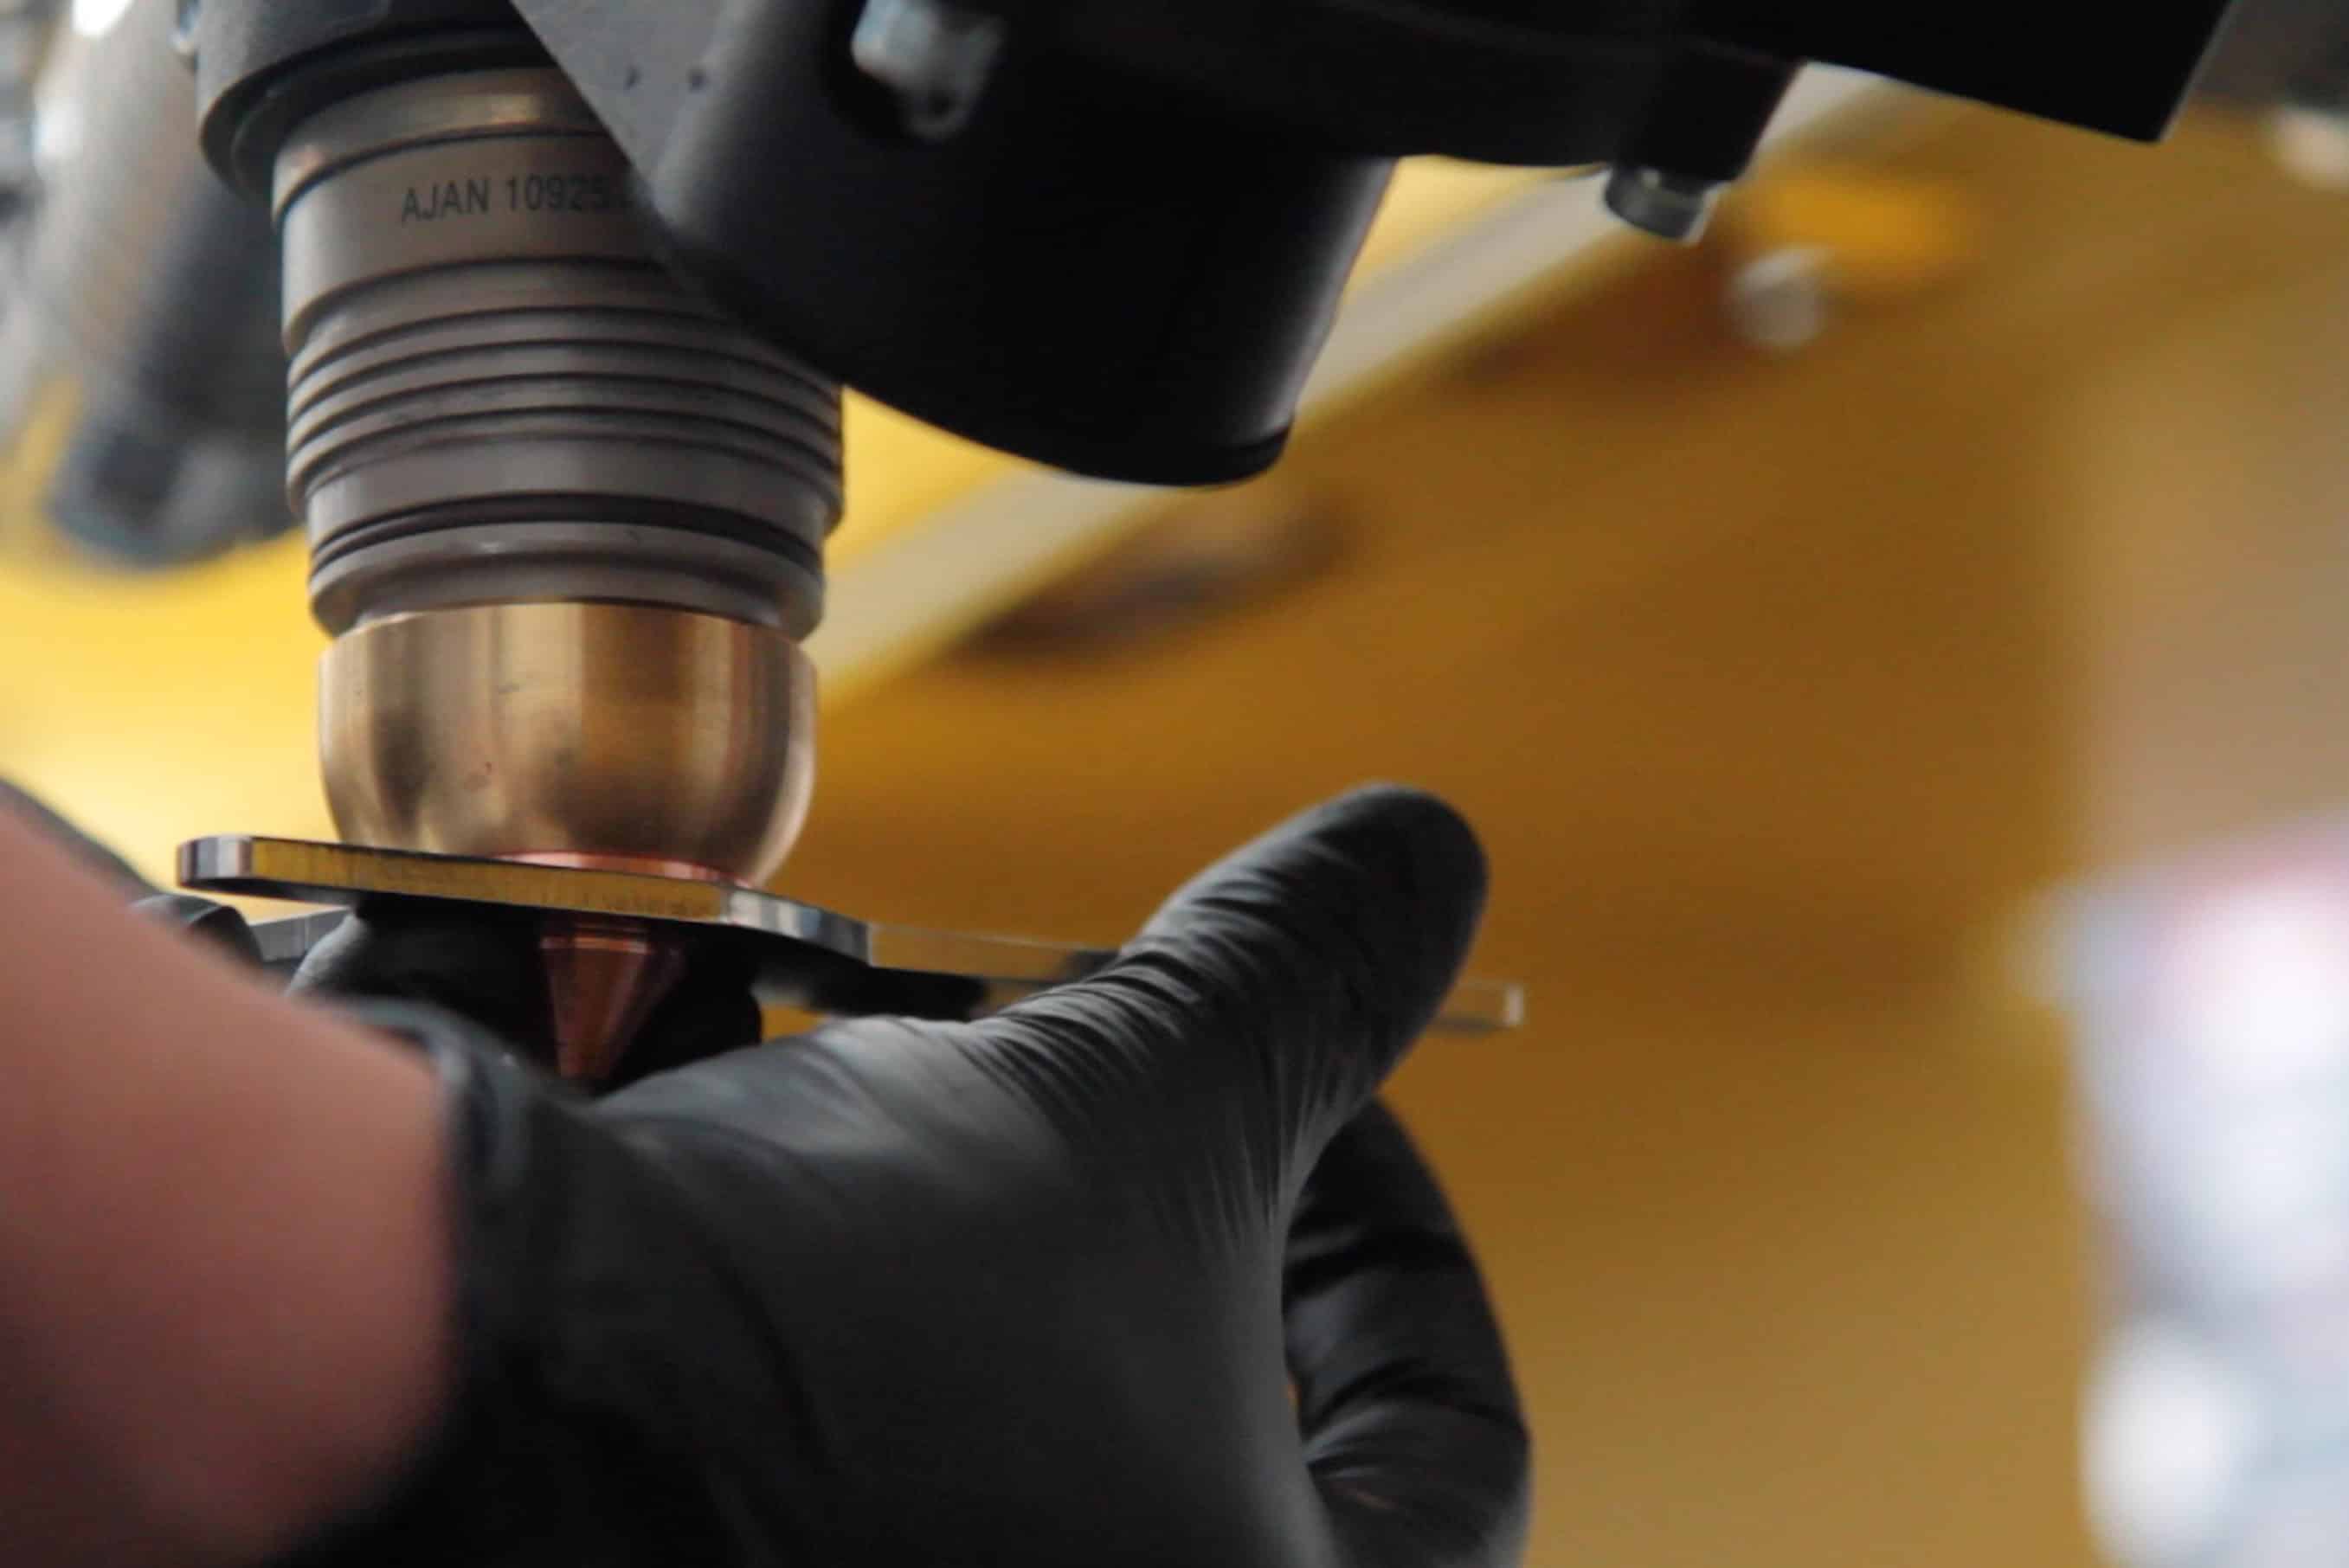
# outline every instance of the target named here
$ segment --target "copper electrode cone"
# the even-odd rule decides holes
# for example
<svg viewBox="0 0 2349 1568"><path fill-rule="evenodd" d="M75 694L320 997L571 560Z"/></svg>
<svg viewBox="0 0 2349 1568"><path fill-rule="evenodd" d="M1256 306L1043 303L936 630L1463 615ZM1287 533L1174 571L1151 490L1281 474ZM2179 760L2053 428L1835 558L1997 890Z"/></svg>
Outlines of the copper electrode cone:
<svg viewBox="0 0 2349 1568"><path fill-rule="evenodd" d="M540 942L547 975L556 1069L565 1079L591 1087L607 1082L653 1013L684 975L685 956L675 946L653 940L632 923L551 918Z"/></svg>
<svg viewBox="0 0 2349 1568"><path fill-rule="evenodd" d="M676 944L661 940L644 923L611 916L547 916L541 930L540 951L545 969L557 1071L566 1080L593 1087L608 1081L647 1021L684 975L687 956ZM626 857L568 853L512 857L533 863L708 881L726 880L705 869L682 862L647 861Z"/></svg>

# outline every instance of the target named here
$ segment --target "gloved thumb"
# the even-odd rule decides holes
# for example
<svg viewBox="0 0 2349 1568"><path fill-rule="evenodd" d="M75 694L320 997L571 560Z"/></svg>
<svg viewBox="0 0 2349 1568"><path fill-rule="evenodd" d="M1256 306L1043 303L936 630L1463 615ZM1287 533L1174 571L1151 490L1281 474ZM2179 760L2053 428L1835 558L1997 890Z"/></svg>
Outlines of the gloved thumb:
<svg viewBox="0 0 2349 1568"><path fill-rule="evenodd" d="M1501 1333L1468 1245L1439 1187L1400 1123L1383 1105L1373 1105L1335 1139L1309 1179L1290 1231L1284 1273L1284 1329L1306 1459L1348 1568L1440 1563L1460 1568L1519 1561L1526 1525L1529 1440Z"/></svg>
<svg viewBox="0 0 2349 1568"><path fill-rule="evenodd" d="M457 1015L517 1047L547 1037L545 978L538 959L536 923L525 915L492 910L450 910L430 904L387 903L362 906L306 955L289 985L290 994L323 1001L349 1000L420 1003Z"/></svg>
<svg viewBox="0 0 2349 1568"><path fill-rule="evenodd" d="M1361 1109L1435 1015L1457 977L1483 913L1486 861L1472 830L1448 805L1421 791L1383 785L1356 790L1295 818L1221 861L1174 894L1113 964L1086 981L1045 993L984 1025L982 1037L1031 1047L1040 1029L1090 1057L1088 1078L1119 1081L1137 1098L1135 1120L1176 1139L1199 1136L1202 1118L1218 1125L1247 1113L1292 1191L1330 1139Z"/></svg>

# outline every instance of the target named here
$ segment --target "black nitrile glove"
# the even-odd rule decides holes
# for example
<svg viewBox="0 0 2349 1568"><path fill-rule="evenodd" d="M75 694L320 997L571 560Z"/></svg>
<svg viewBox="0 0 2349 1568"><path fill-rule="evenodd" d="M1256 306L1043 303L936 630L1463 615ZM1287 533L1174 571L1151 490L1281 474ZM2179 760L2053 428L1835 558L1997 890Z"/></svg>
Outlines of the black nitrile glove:
<svg viewBox="0 0 2349 1568"><path fill-rule="evenodd" d="M1425 796L1376 789L1320 808L1242 851L1177 894L1111 969L974 1026L864 1019L652 1077L593 1103L562 1088L444 1013L395 1014L444 1070L460 1130L465 1367L442 1432L395 1494L300 1560L317 1563L1016 1565L1019 1568L1462 1568L1515 1561L1523 1532L1527 1446L1501 1343L1472 1261L1436 1187L1374 1091L1454 981L1481 910L1485 866L1469 830ZM303 985L493 1005L501 944L448 945L429 931L355 924ZM666 1026L717 1040L740 1028L739 1000L687 1005Z"/></svg>

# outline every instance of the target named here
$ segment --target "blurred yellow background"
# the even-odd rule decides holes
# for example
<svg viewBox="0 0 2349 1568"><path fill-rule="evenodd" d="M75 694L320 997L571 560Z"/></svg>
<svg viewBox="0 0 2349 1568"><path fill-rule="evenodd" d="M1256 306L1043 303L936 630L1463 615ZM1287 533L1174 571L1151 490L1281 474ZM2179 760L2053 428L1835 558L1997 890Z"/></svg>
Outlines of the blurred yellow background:
<svg viewBox="0 0 2349 1568"><path fill-rule="evenodd" d="M1397 1089L1481 1241L1533 1402L1540 1447L1537 1563L2051 1568L2093 1562L2077 1501L2075 1408L2093 1276L2070 1174L2063 1034L2015 963L2018 923L2043 892L2084 873L2349 794L2342 490L2349 488L2349 198L2293 186L2248 129L2199 118L2158 152L1953 108L1778 168L1739 199L1706 248L1619 250L1318 428L1262 487L1171 503L1196 529L1314 542L1278 581L1146 636L1118 636L1113 555L1086 587L831 708L814 823L782 886L876 919L1113 939L1190 870L1284 812L1366 777L1401 778L1444 791L1485 830L1497 874L1479 970L1532 982L1533 1024L1513 1037L1428 1044ZM326 831L308 747L312 655L297 543L176 579L130 582L17 558L0 585L0 767L156 869L200 830ZM860 409L857 512L840 558L999 471L998 462ZM1818 334L1795 352L1763 351L1728 304L1761 263L1791 266ZM1433 170L1431 231L1516 190L1523 178Z"/></svg>

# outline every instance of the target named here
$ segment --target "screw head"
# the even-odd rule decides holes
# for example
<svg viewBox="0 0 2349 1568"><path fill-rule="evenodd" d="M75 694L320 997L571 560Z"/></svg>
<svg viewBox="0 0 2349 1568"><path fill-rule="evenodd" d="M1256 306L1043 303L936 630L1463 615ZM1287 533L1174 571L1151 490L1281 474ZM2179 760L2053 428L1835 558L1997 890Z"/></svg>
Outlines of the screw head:
<svg viewBox="0 0 2349 1568"><path fill-rule="evenodd" d="M1725 187L1714 180L1644 166L1617 166L1604 190L1606 206L1625 222L1646 232L1680 243L1693 243L1702 237L1716 200Z"/></svg>

